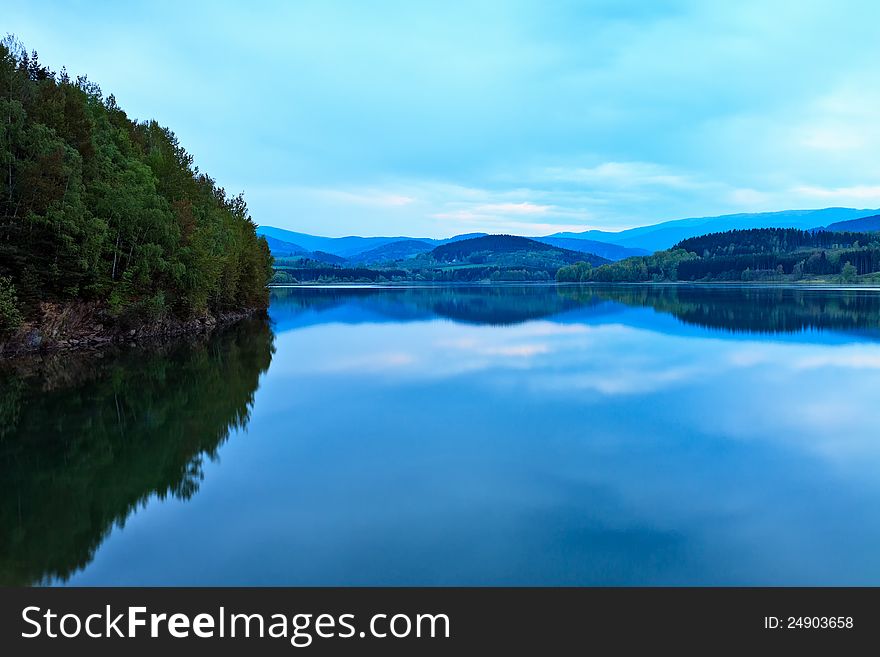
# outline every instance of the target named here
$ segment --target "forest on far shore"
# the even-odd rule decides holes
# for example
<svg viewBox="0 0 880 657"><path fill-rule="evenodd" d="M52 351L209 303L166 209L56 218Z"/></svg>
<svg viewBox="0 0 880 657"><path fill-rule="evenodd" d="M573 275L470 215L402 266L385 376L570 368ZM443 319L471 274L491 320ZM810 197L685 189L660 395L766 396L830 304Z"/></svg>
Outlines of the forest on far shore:
<svg viewBox="0 0 880 657"><path fill-rule="evenodd" d="M880 281L880 233L834 232L821 230L809 231L787 228L763 228L713 233L683 240L670 249L647 256L639 256L596 267L586 263L578 263L558 269L557 276L558 282L743 281L800 281L873 282Z"/></svg>

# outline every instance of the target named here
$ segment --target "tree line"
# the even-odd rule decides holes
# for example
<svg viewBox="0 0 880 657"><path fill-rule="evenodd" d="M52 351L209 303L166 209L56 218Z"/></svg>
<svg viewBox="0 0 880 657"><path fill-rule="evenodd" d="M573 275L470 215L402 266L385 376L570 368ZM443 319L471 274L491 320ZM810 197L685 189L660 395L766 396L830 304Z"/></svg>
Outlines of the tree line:
<svg viewBox="0 0 880 657"><path fill-rule="evenodd" d="M830 250L864 246L873 243L880 246L877 236L869 233L851 232L837 232L821 230L806 231L792 228L755 228L757 229L733 230L689 238L681 241L672 248L683 249L703 257L788 253L809 249L815 250L819 249Z"/></svg>
<svg viewBox="0 0 880 657"><path fill-rule="evenodd" d="M242 194L230 195L208 175L200 170L172 132L155 121L130 120L113 95L104 97L100 87L83 76L72 79L64 68L56 73L41 63L36 52L29 53L13 36L0 43L0 299L0 333L11 330L37 310L40 301L96 300L114 318L125 316L148 322L168 314L189 317L268 305L266 284L272 274L268 244L255 233L255 227Z"/></svg>
<svg viewBox="0 0 880 657"><path fill-rule="evenodd" d="M734 281L797 280L812 278L833 277L849 283L860 277L864 280L872 280L880 274L880 235L873 233L811 231L783 228L736 230L699 236L681 241L671 249L650 255L630 258L599 267L593 267L586 263L579 263L559 269L556 280L563 282Z"/></svg>

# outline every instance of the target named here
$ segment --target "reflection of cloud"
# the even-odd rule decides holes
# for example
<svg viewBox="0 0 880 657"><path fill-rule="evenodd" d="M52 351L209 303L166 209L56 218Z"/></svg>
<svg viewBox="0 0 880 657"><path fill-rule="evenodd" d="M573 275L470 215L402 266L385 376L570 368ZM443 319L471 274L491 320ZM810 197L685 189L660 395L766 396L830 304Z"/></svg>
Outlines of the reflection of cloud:
<svg viewBox="0 0 880 657"><path fill-rule="evenodd" d="M753 345L747 345L746 347L734 350L726 356L727 363L735 367L752 367L766 363L772 356L762 347L757 347Z"/></svg>
<svg viewBox="0 0 880 657"><path fill-rule="evenodd" d="M437 340L434 344L440 348L448 348L466 350L472 350L478 347L479 343L474 337L460 337L462 338Z"/></svg>
<svg viewBox="0 0 880 657"><path fill-rule="evenodd" d="M416 363L416 358L412 354L401 352L388 352L384 353L375 353L337 359L328 359L324 366L317 367L318 371L327 372L372 372L402 368Z"/></svg>
<svg viewBox="0 0 880 657"><path fill-rule="evenodd" d="M547 336L577 334L585 334L594 328L584 324L557 324L547 321L536 321L528 324L523 327L523 334L533 336Z"/></svg>
<svg viewBox="0 0 880 657"><path fill-rule="evenodd" d="M480 350L480 353L488 355L495 355L521 357L530 357L535 355L549 353L550 349L548 345L544 344L519 344L517 345L512 345L492 347L486 347Z"/></svg>
<svg viewBox="0 0 880 657"><path fill-rule="evenodd" d="M756 343L732 350L725 358L726 362L735 367L753 367L761 365L771 365L781 371L788 370L798 371L825 368L860 369L880 369L880 345L837 345L825 347L817 351L815 346L791 345L786 346L761 344Z"/></svg>
<svg viewBox="0 0 880 657"><path fill-rule="evenodd" d="M714 332L682 336L621 324L559 324L544 320L509 326L478 326L439 320L398 323L324 324L279 334L279 351L297 354L297 360L273 362L272 376L361 376L373 383L392 386L424 383L465 388L487 395L511 395L525 405L560 404L603 419L622 431L650 429L659 416L687 435L760 442L820 458L824 464L880 463L880 444L866 428L880 422L880 405L876 404L880 387L880 345L865 343L832 344L720 337ZM620 415L604 416L611 407Z"/></svg>
<svg viewBox="0 0 880 657"><path fill-rule="evenodd" d="M880 350L860 348L842 350L846 348L840 347L836 351L802 357L792 363L793 369L812 369L830 367L856 369L880 369Z"/></svg>
<svg viewBox="0 0 880 657"><path fill-rule="evenodd" d="M470 352L475 354L486 355L510 356L527 357L550 352L550 346L544 343L523 343L499 344L484 340L480 340L474 337L466 337L450 340L440 340L433 343L440 349L451 349Z"/></svg>
<svg viewBox="0 0 880 657"><path fill-rule="evenodd" d="M880 444L866 427L874 425L880 418L876 416L880 363L880 346L873 344L824 345L795 343L756 343L734 348L722 359L740 372L727 372L723 366L715 373L713 386L727 384L727 395L713 398L711 413L714 433L740 440L767 440L818 456L829 463L841 464L864 460L875 463L880 459Z"/></svg>
<svg viewBox="0 0 880 657"><path fill-rule="evenodd" d="M706 372L701 367L673 366L650 371L639 368L626 368L611 372L557 373L547 377L535 377L530 384L544 390L565 391L582 391L587 390L610 396L623 395L632 395L653 392L675 383L685 383L697 379Z"/></svg>

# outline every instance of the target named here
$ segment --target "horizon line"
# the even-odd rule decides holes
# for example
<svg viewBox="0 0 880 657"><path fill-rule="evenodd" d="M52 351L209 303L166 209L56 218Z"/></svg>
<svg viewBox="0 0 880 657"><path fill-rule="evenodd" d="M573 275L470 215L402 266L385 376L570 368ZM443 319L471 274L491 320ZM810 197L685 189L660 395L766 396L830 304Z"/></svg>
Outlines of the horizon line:
<svg viewBox="0 0 880 657"><path fill-rule="evenodd" d="M408 235L366 235L348 234L335 236L318 234L267 224L256 223L257 229L268 228L315 237L330 239L347 239L351 238L366 239L376 238L387 239L432 240L444 240L465 235L481 236L486 235L512 235L530 238L542 238L566 235L577 235L593 232L598 232L608 234L619 234L638 229L655 227L677 222L702 219L710 220L742 216L757 216L786 213L810 213L831 210L850 210L858 212L875 212L880 214L880 208L859 208L844 206L828 206L816 208L799 208L753 212L736 212L717 215L693 216L663 220L656 223L633 226L616 230L612 230L605 228L586 228L582 231L558 231L554 233L535 235L522 235L514 233L492 233L484 231L474 231L452 234L446 237L415 237Z"/></svg>

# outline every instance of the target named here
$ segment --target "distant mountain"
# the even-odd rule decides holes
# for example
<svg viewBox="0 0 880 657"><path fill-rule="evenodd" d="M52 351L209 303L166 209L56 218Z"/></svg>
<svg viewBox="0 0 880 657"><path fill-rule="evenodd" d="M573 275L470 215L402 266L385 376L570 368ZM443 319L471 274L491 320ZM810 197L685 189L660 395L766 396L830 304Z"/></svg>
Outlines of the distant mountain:
<svg viewBox="0 0 880 657"><path fill-rule="evenodd" d="M265 237L267 241L270 251L273 256L290 256L303 255L309 252L308 250L297 244L285 241L266 235Z"/></svg>
<svg viewBox="0 0 880 657"><path fill-rule="evenodd" d="M438 245L446 244L473 238L489 236L487 233L479 232L469 233L457 235L446 239L435 240L431 239L424 239L421 241L424 241Z"/></svg>
<svg viewBox="0 0 880 657"><path fill-rule="evenodd" d="M836 222L824 227L824 230L832 232L869 232L880 231L880 214L876 214L870 216L844 221Z"/></svg>
<svg viewBox="0 0 880 657"><path fill-rule="evenodd" d="M354 237L330 238L311 235L268 226L260 226L256 229L258 234L299 245L309 251L321 251L346 258L379 246L406 238L402 237Z"/></svg>
<svg viewBox="0 0 880 657"><path fill-rule="evenodd" d="M340 256L322 251L314 251L309 253L307 257L313 260L329 264L338 265L344 265L348 263L347 259Z"/></svg>
<svg viewBox="0 0 880 657"><path fill-rule="evenodd" d="M271 255L276 258L306 258L323 263L338 265L342 265L347 263L346 258L322 251L311 251L298 244L273 237L269 235L264 235L269 247Z"/></svg>
<svg viewBox="0 0 880 657"><path fill-rule="evenodd" d="M352 236L336 238L317 236L269 226L259 226L256 234L273 238L277 240L297 245L307 251L321 251L349 259L376 248L395 242L415 240L426 242L432 247L448 243L485 235L485 233L474 233L456 236L442 240L414 238L404 236L390 237L366 237Z"/></svg>
<svg viewBox="0 0 880 657"><path fill-rule="evenodd" d="M579 233L563 232L548 236L556 238L586 239L653 251L667 249L682 240L708 233L742 229L775 227L808 230L817 226L822 226L878 214L878 210L842 208L828 208L817 210L791 210L776 212L734 214L721 216L692 218L677 220L615 232L592 230Z"/></svg>
<svg viewBox="0 0 880 657"><path fill-rule="evenodd" d="M616 244L584 239L557 237L538 237L533 239L537 241L570 250L597 255L612 261L617 261L629 257L651 254L647 249L624 247Z"/></svg>
<svg viewBox="0 0 880 657"><path fill-rule="evenodd" d="M357 263L372 264L405 259L418 254L428 252L435 248L435 245L424 240L408 239L404 239L386 244L353 256L350 260Z"/></svg>
<svg viewBox="0 0 880 657"><path fill-rule="evenodd" d="M795 228L806 230L827 226L827 230L856 231L880 230L880 211L874 209L827 208L816 210L789 210L776 212L748 213L681 219L616 232L592 230L579 233L561 232L531 240L564 249L594 254L612 261L669 248L680 241L709 233L758 228ZM402 259L428 250L421 243L434 247L476 238L487 237L486 233L472 233L441 240L403 236L391 237L366 237L352 236L337 238L323 237L267 226L259 226L256 233L306 251L320 251L338 256L353 262L360 262L363 254L367 254L365 262L377 262L386 257L381 247L397 243L388 253L400 252ZM871 221L863 226L877 226L877 228L863 227L860 223L847 226L842 224L871 217ZM277 256L276 250L270 241L270 250Z"/></svg>
<svg viewBox="0 0 880 657"><path fill-rule="evenodd" d="M562 248L524 237L508 235L490 235L482 237L467 239L441 245L432 250L429 255L435 260L442 263L456 263L469 262L473 264L494 264L514 267L519 261L525 266L536 266L556 261L566 264L583 261L596 265L604 264L611 261L596 255Z"/></svg>

